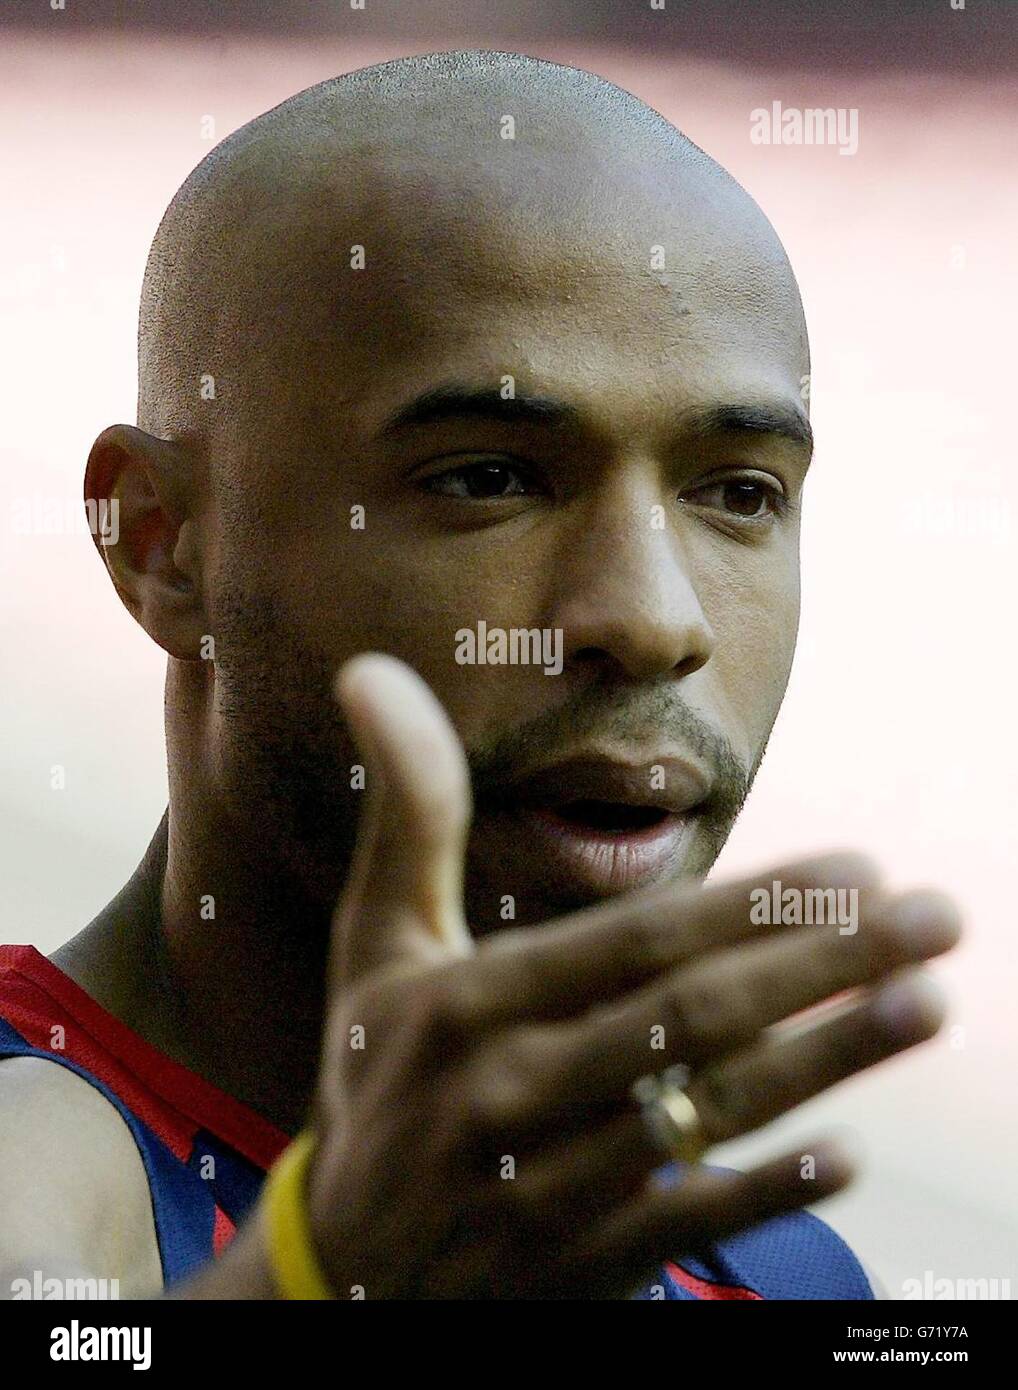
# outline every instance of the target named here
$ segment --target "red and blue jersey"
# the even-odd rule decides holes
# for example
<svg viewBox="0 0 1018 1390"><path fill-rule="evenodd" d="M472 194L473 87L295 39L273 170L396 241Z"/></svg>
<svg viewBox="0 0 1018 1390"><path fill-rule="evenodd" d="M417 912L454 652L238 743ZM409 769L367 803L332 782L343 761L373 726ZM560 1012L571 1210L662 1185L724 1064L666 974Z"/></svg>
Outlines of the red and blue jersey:
<svg viewBox="0 0 1018 1390"><path fill-rule="evenodd" d="M114 1017L33 946L0 946L0 1057L40 1056L72 1069L100 1091L119 1111L137 1144L146 1171L165 1286L176 1283L222 1252L257 1198L266 1172L289 1142L289 1137L259 1114L161 1052ZM863 1269L845 1242L818 1217L802 1211L774 1218L713 1246L708 1257L665 1261L657 1278L635 1298L695 1300L870 1299L874 1296ZM659 1170L665 1181L682 1181L680 1164Z"/></svg>

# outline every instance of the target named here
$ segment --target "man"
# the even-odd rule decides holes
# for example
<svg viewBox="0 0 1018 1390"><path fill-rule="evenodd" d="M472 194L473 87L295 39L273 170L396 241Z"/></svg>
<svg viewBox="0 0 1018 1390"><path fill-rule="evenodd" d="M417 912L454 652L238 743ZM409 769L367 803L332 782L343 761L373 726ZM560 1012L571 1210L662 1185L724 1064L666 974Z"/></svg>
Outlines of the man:
<svg viewBox="0 0 1018 1390"><path fill-rule="evenodd" d="M865 1298L873 1294L855 1256L806 1206L846 1185L852 1168L820 1143L739 1175L696 1163L707 1145L748 1132L843 1078L935 1034L943 1011L914 968L958 939L954 909L932 893L890 898L867 862L848 855L770 869L757 880L701 889L753 780L786 685L798 626L798 509L812 441L801 399L809 352L795 279L770 224L732 178L640 101L588 73L516 55L470 51L403 59L320 84L249 123L210 153L174 198L155 237L141 297L139 426L105 429L88 456L85 499L116 518L96 539L120 599L168 656L166 701L170 805L135 876L94 921L48 961L26 947L6 949L0 996L0 1256L10 1285L34 1269L119 1279L121 1297L171 1288L175 1296ZM859 930L750 913L751 889L778 879L794 894L859 893ZM842 1006L776 1031L772 1028L838 995Z"/></svg>

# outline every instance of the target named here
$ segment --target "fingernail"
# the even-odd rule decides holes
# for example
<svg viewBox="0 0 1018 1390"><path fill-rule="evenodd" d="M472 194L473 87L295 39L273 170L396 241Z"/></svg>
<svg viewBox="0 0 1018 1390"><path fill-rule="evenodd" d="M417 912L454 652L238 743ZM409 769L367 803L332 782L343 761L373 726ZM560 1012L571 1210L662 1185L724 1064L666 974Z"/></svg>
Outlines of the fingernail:
<svg viewBox="0 0 1018 1390"><path fill-rule="evenodd" d="M912 1034L917 1031L925 1031L942 1021L946 1013L947 1000L944 991L930 976L917 973L897 979L882 987L874 999L873 1012L880 1022L896 1033Z"/></svg>
<svg viewBox="0 0 1018 1390"><path fill-rule="evenodd" d="M839 1181L855 1176L858 1166L858 1156L850 1146L844 1144L839 1140L826 1140L821 1144L816 1145L814 1152L814 1179L826 1184Z"/></svg>
<svg viewBox="0 0 1018 1390"><path fill-rule="evenodd" d="M909 893L898 900L893 909L899 930L919 947L930 951L945 950L957 942L961 933L961 918L955 903L944 894L930 889Z"/></svg>
<svg viewBox="0 0 1018 1390"><path fill-rule="evenodd" d="M858 1130L843 1124L828 1131L818 1139L818 1147L828 1152L832 1152L839 1156L841 1160L853 1166L861 1164L865 1157L864 1145Z"/></svg>

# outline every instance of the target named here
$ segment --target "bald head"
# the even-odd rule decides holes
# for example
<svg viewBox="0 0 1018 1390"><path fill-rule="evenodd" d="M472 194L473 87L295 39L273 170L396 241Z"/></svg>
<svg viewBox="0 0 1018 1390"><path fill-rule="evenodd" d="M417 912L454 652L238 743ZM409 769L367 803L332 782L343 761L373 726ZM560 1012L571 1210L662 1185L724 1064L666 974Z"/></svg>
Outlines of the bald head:
<svg viewBox="0 0 1018 1390"><path fill-rule="evenodd" d="M526 294L541 253L566 253L580 274L605 272L589 258L592 239L632 269L651 275L651 245L625 234L635 200L681 217L703 243L725 222L737 257L757 260L794 313L795 288L782 251L766 219L727 173L652 108L596 74L517 54L470 50L408 57L358 70L308 88L244 125L212 150L179 189L161 221L148 258L140 311L138 424L152 433L209 439L235 408L253 409L285 368L286 339L301 359L323 335L358 333L373 351L407 326L403 286L432 287L439 303L458 271L485 263L510 295ZM688 247L675 239L676 224L664 215L648 228L665 269L662 284L677 291Z"/></svg>

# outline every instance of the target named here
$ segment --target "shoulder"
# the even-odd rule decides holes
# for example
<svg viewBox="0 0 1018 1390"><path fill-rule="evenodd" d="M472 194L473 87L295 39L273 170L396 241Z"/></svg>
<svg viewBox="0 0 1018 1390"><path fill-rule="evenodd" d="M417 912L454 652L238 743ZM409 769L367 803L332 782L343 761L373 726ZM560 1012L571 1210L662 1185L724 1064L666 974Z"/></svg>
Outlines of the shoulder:
<svg viewBox="0 0 1018 1390"><path fill-rule="evenodd" d="M767 1221L722 1243L720 1248L724 1256L752 1273L765 1299L784 1299L873 1300L874 1293L860 1261L844 1239L824 1221L811 1212L798 1211Z"/></svg>
<svg viewBox="0 0 1018 1390"><path fill-rule="evenodd" d="M824 1221L809 1211L800 1210L772 1218L715 1244L705 1259L681 1259L664 1267L672 1281L693 1291L691 1297L755 1297L767 1300L872 1300L875 1293L860 1261L843 1238ZM665 1182L681 1182L681 1170L671 1164L661 1175ZM710 1171L725 1174L734 1170L710 1166ZM727 1293L729 1289L744 1290L742 1294Z"/></svg>
<svg viewBox="0 0 1018 1390"><path fill-rule="evenodd" d="M116 1107L84 1076L58 1060L30 1054L0 1059L0 1262L6 1269L51 1261L54 1267L71 1265L97 1277L119 1279L123 1296L131 1296L132 1288L161 1286L157 1240L145 1167L131 1131Z"/></svg>

